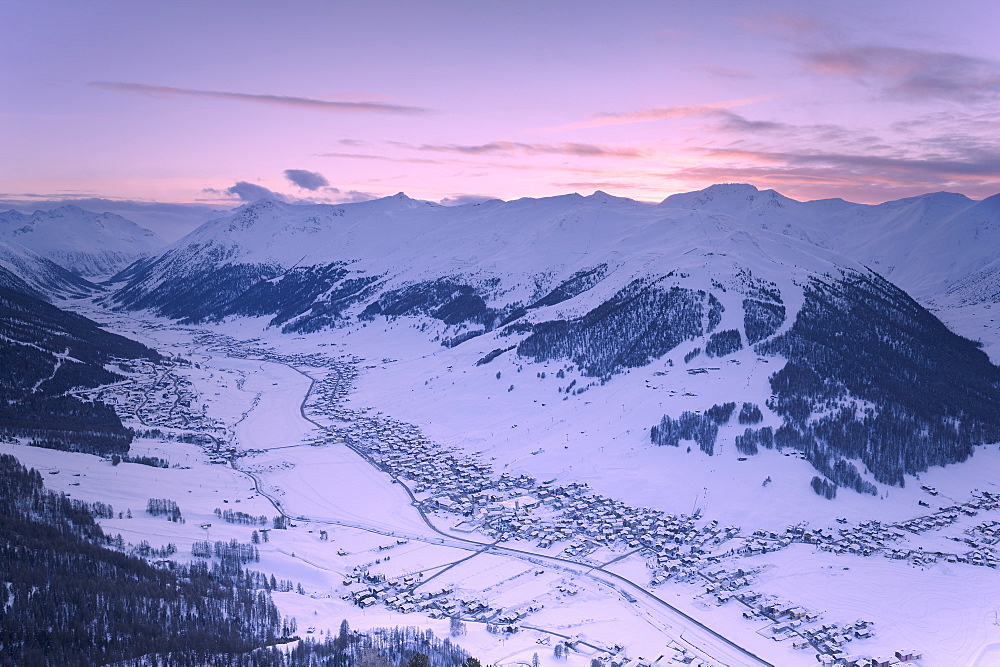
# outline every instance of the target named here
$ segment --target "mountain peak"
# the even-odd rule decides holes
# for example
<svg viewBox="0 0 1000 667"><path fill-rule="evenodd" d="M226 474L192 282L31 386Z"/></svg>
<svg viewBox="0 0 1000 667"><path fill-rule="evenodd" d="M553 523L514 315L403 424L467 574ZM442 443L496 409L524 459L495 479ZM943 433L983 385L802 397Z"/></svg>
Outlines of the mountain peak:
<svg viewBox="0 0 1000 667"><path fill-rule="evenodd" d="M750 184L742 183L723 183L719 184L714 184L700 191L705 194L736 196L749 195L754 195L762 192L756 187Z"/></svg>
<svg viewBox="0 0 1000 667"><path fill-rule="evenodd" d="M33 213L32 218L37 219L45 217L50 218L68 217L71 216L78 217L82 216L97 217L98 214L83 209L76 205L71 203L67 203L55 208L47 210L37 210Z"/></svg>
<svg viewBox="0 0 1000 667"><path fill-rule="evenodd" d="M712 185L699 191L674 194L664 199L659 205L669 208L698 209L708 209L729 212L737 207L742 207L759 201L776 202L792 201L774 190L760 190L753 185L740 183L729 183Z"/></svg>

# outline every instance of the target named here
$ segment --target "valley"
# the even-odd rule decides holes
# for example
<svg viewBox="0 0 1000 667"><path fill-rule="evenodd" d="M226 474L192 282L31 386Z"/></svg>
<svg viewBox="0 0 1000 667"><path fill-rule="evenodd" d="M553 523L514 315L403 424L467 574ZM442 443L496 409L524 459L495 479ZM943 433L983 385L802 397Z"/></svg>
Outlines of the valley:
<svg viewBox="0 0 1000 667"><path fill-rule="evenodd" d="M528 474L537 456L503 461L493 450L441 443L369 401L357 387L386 367L405 362L401 349L371 364L333 336L292 339L286 335L240 340L238 326L189 327L108 312L79 301L80 311L161 352L168 362L135 367L130 381L96 390L148 436L134 442L132 453L170 461L171 468L101 462L97 457L5 445L4 449L44 472L51 487L140 514L149 497L175 498L186 521L180 525L142 517L101 521L108 533L120 532L128 543L174 544L182 561L199 540L257 540L261 571L295 583L296 589L274 595L281 610L313 633L333 632L345 617L353 627L418 624L444 635L461 626L457 642L489 663L568 661L572 663L646 664L669 659L685 665L812 665L816 654L889 653L909 647L926 656L915 664L940 664L939 656L963 655L974 665L990 632L996 558L992 537L1000 515L1000 495L961 487L967 480L906 493L930 501L921 516L915 503L884 501L866 508L884 519L836 518L802 507L797 522L784 526L731 524L723 503L683 512L676 507L627 503L573 479L572 465L544 483ZM220 522L216 507L268 519L263 527ZM972 590L982 597L976 606L965 606ZM975 457L996 457L996 450L982 450ZM614 469L604 469L605 481L615 481ZM434 415L459 417L444 408ZM838 499L836 511L851 514Z"/></svg>
<svg viewBox="0 0 1000 667"><path fill-rule="evenodd" d="M1000 3L972 2L459 2L3 0L0 194L0 667L1000 667L1000 56L996 43Z"/></svg>

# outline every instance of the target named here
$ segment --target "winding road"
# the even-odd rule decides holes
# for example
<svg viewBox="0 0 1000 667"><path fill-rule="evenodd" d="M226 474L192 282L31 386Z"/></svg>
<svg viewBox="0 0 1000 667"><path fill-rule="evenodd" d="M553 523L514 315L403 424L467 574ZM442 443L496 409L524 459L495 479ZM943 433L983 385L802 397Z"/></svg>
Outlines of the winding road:
<svg viewBox="0 0 1000 667"><path fill-rule="evenodd" d="M498 543L482 542L449 534L435 525L405 480L388 473L395 484L409 496L410 504L426 527L440 537L434 538L419 534L410 534L365 522L288 513L278 498L268 492L258 473L239 468L234 464L234 469L253 480L255 491L268 500L281 515L289 519L321 524L343 526L392 537L432 543L473 552L467 557L447 566L446 570L479 555L488 553L514 558L534 565L545 566L589 579L610 589L633 605L638 613L668 636L685 643L694 651L712 662L730 667L774 667L772 664L683 612L634 581L604 568L615 561L598 566L568 558L526 551ZM323 432L331 433L330 429L309 416L304 408L317 381L300 369L284 362L260 359L261 364L275 364L286 367L309 380L309 385L297 407L301 418ZM386 473L363 449L348 441L344 445L380 472ZM274 391L257 394L252 410L265 400L275 400ZM286 449L297 446L282 445L273 449ZM603 648L588 644L599 651Z"/></svg>

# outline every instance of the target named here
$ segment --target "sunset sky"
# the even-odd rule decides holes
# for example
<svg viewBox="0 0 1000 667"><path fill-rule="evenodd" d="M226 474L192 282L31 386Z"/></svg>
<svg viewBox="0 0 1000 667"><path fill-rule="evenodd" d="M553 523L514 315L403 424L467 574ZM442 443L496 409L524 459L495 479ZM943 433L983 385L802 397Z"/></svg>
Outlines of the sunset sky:
<svg viewBox="0 0 1000 667"><path fill-rule="evenodd" d="M873 203L936 190L958 191L978 199L1000 191L1000 3L981 1L820 1L492 2L217 2L0 1L0 87L0 199L23 205L70 197L209 204L225 207L272 192L293 200L353 201L405 191L410 197L449 202L595 191L652 201L719 182L745 182L799 199L835 197Z"/></svg>

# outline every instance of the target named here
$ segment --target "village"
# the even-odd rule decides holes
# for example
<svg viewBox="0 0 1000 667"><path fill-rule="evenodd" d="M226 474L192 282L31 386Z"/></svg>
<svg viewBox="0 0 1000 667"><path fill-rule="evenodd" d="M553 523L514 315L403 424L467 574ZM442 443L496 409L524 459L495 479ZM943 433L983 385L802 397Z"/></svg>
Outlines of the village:
<svg viewBox="0 0 1000 667"><path fill-rule="evenodd" d="M798 649L815 651L819 664L858 667L918 664L920 651L906 650L880 657L849 653L850 642L872 639L876 631L870 620L826 620L819 612L754 591L755 568L740 564L740 560L802 544L830 553L905 560L913 567L927 567L942 562L996 568L1000 521L988 519L969 527L968 519L1000 508L1000 494L977 490L971 498L904 521L888 523L871 520L854 524L839 518L834 526L789 525L784 532L758 530L751 532L704 517L637 507L594 493L586 484L541 482L524 475L497 474L491 466L467 452L446 448L425 438L418 428L367 409L347 408L346 401L360 358L333 359L320 354L285 355L205 332L196 337L198 344L237 358L254 358L288 365L308 375L314 382L302 409L321 429L308 446L347 446L410 490L422 513L453 534L486 539L597 568L624 557L645 558L648 581L635 583L651 589L673 582L700 586L716 605L742 604L746 620L764 624L757 632ZM139 362L128 369L133 381L100 390L100 398L114 405L122 417L164 437L200 443L215 463L234 463L250 453L234 445L225 424L209 418L191 382L183 376L191 362L175 359L158 365ZM378 604L402 613L423 612L433 617L485 624L492 632L511 633L528 626L528 617L539 609L538 602L499 609L477 596L426 579L420 571L394 578L383 575L374 562L356 565L343 574L344 596L362 608ZM909 544L916 535L952 528L946 539L954 548L927 549ZM567 599L575 594L573 584L560 584L554 594ZM695 656L677 650L675 661L694 665ZM938 495L932 487L923 487L930 499ZM565 640L565 650L573 649L573 641Z"/></svg>

